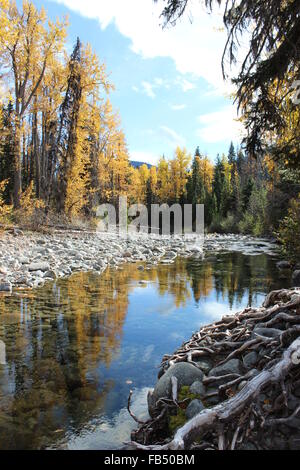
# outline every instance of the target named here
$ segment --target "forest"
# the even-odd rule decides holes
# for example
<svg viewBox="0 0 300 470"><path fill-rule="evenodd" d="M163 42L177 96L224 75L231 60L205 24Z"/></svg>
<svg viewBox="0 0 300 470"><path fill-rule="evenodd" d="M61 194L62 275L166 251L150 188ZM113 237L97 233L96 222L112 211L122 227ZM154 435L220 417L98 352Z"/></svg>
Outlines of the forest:
<svg viewBox="0 0 300 470"><path fill-rule="evenodd" d="M257 236L274 235L281 243L285 254L292 260L299 260L300 252L300 162L299 154L300 130L300 113L293 86L298 70L290 67L280 73L280 78L273 74L262 89L267 96L267 111L266 99L253 103L256 85L252 83L252 95L245 91L245 84L237 79L237 99L242 112L241 118L248 132L248 140L236 146L232 143L227 154L216 155L214 162L198 149L177 148L173 155L161 156L157 166L135 168L131 165L126 140L118 113L112 107L109 97L114 88L105 66L88 45L78 39L70 55L67 50L67 18L51 22L43 9L39 10L30 1L24 1L21 10L14 1L0 0L0 69L1 73L0 134L0 215L2 223L32 224L36 228L40 225L50 223L76 223L80 220L93 225L96 207L105 201L116 204L120 195L126 195L131 203L204 204L206 229L211 232L251 234ZM177 10L171 10L171 0L164 13L167 21L172 21ZM257 48L263 38L257 35ZM267 119L271 112L276 122Z"/></svg>

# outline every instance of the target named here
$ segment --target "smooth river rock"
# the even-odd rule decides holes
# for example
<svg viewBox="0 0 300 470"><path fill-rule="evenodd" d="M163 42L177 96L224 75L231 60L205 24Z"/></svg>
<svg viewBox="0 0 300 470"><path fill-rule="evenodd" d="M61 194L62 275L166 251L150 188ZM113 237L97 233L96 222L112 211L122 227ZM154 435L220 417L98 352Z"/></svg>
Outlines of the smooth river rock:
<svg viewBox="0 0 300 470"><path fill-rule="evenodd" d="M190 393L194 394L195 395L199 395L200 397L204 397L206 393L206 389L202 382L200 381L196 381L191 385L190 389Z"/></svg>
<svg viewBox="0 0 300 470"><path fill-rule="evenodd" d="M237 359L231 359L225 363L214 368L209 371L208 376L211 377L220 377L224 375L233 374L237 374L242 375L243 373L243 367L241 361Z"/></svg>
<svg viewBox="0 0 300 470"><path fill-rule="evenodd" d="M50 270L50 266L48 262L34 262L29 265L28 269L30 272L39 271L45 272Z"/></svg>
<svg viewBox="0 0 300 470"><path fill-rule="evenodd" d="M186 410L186 415L187 419L191 419L205 409L204 405L203 404L200 400L196 399L191 401Z"/></svg>
<svg viewBox="0 0 300 470"><path fill-rule="evenodd" d="M169 398L171 395L171 377L173 376L177 378L178 382L178 388L185 386L190 386L196 381L202 381L204 376L202 371L196 367L188 363L179 363L170 367L167 371L158 381L153 392L148 395L148 404L150 415L153 411L155 407L156 402L161 398Z"/></svg>

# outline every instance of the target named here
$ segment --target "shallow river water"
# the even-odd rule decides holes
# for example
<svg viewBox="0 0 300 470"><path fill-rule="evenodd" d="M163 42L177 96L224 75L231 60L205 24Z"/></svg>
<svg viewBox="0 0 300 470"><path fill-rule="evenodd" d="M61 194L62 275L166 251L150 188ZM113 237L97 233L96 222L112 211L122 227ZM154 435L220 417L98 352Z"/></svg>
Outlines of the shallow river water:
<svg viewBox="0 0 300 470"><path fill-rule="evenodd" d="M127 400L130 389L134 390L133 409L140 417L145 417L147 392L156 382L159 364L163 355L174 351L202 325L216 320L226 313L261 304L266 292L289 285L288 281L279 277L275 266L276 260L269 255L248 256L235 252L208 256L204 261L197 259L177 259L174 264L157 266L141 271L138 265L125 265L119 270L108 269L101 277L93 274L79 273L32 291L24 291L8 296L0 296L0 339L6 345L6 364L0 365L0 449L34 449L57 448L82 449L117 449L130 439L130 431L136 426L126 409Z"/></svg>

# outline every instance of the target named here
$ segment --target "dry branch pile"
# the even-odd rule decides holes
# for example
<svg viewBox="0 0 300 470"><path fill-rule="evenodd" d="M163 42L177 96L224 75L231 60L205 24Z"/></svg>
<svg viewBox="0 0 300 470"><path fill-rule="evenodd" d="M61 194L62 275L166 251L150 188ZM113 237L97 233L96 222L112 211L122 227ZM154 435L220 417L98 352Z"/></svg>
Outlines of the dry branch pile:
<svg viewBox="0 0 300 470"><path fill-rule="evenodd" d="M203 385L214 390L201 398L206 408L189 420L170 437L161 431L168 429L168 419L180 408L184 408L188 400L178 401L177 377L170 377L170 395L158 400L151 414L152 418L146 423L139 422L139 429L133 433L131 445L136 448L150 450L209 449L300 449L300 288L270 292L261 308L249 308L233 316L227 316L220 321L203 328L198 332L173 355L163 357L161 376L178 362L187 362L201 369L201 361L208 359L213 364L213 370L223 370L219 366L228 364L233 359L241 360L243 372L214 376L210 373L203 376ZM252 365L245 368L245 358L250 352L256 359ZM210 402L215 398L215 406ZM127 408L130 410L130 399Z"/></svg>

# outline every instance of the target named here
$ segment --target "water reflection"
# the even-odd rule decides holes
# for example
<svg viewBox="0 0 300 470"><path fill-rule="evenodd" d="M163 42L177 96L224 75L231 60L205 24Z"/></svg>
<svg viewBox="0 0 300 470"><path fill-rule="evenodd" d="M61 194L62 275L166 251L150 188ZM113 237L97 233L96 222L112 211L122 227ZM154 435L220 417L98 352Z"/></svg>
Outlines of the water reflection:
<svg viewBox="0 0 300 470"><path fill-rule="evenodd" d="M208 257L205 261L180 259L171 265L160 265L140 271L137 265L129 265L117 270L108 270L101 276L80 273L31 292L0 297L0 340L6 345L6 364L0 365L0 449L39 449L49 447L90 448L117 448L128 438L134 424L125 410L129 389L135 388L135 402L139 412L144 408L147 387L151 387L155 381L159 362L164 354L172 351L203 323L208 323L231 310L237 310L249 305L260 303L265 292L285 285L286 281L278 280L274 268L274 260L264 255L247 257L237 252Z"/></svg>

